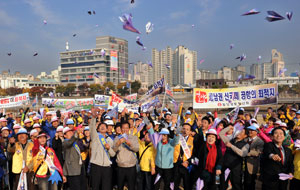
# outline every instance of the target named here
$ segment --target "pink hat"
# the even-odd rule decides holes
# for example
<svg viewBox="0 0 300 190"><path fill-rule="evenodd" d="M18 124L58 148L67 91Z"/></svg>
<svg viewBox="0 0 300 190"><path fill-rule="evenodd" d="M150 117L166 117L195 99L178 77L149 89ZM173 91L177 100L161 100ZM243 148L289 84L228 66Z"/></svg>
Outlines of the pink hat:
<svg viewBox="0 0 300 190"><path fill-rule="evenodd" d="M46 116L48 115L52 115L52 113L50 112L48 112L47 111Z"/></svg>
<svg viewBox="0 0 300 190"><path fill-rule="evenodd" d="M51 120L51 123L55 121L58 121L58 119L55 115Z"/></svg>
<svg viewBox="0 0 300 190"><path fill-rule="evenodd" d="M217 133L215 129L209 129L206 134L207 135L211 135L212 134L217 136Z"/></svg>
<svg viewBox="0 0 300 190"><path fill-rule="evenodd" d="M58 126L56 130L56 132L63 132L64 128L63 126Z"/></svg>
<svg viewBox="0 0 300 190"><path fill-rule="evenodd" d="M36 124L33 125L33 128L40 128L41 126L40 125L36 123Z"/></svg>
<svg viewBox="0 0 300 190"><path fill-rule="evenodd" d="M38 120L41 119L37 116L34 116L33 119L34 120Z"/></svg>
<svg viewBox="0 0 300 190"><path fill-rule="evenodd" d="M70 131L71 131L73 130L68 127L65 127L63 130L63 132L64 134Z"/></svg>
<svg viewBox="0 0 300 190"><path fill-rule="evenodd" d="M1 119L0 117L0 122L7 122L7 121L3 116Z"/></svg>
<svg viewBox="0 0 300 190"><path fill-rule="evenodd" d="M20 129L22 127L18 124L15 124L13 127L13 129Z"/></svg>
<svg viewBox="0 0 300 190"><path fill-rule="evenodd" d="M24 124L29 123L33 122L29 119L25 119Z"/></svg>

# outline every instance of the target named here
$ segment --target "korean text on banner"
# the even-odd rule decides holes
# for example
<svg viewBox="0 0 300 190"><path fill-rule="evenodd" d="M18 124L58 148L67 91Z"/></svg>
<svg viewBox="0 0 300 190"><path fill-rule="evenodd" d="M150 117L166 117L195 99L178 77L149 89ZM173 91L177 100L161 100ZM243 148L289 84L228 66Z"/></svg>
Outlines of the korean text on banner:
<svg viewBox="0 0 300 190"><path fill-rule="evenodd" d="M108 107L110 98L110 96L102 95L95 94L95 106L98 106L104 108L104 107Z"/></svg>
<svg viewBox="0 0 300 190"><path fill-rule="evenodd" d="M111 70L116 71L118 68L118 55L117 51L112 51L114 50L110 51L110 58Z"/></svg>
<svg viewBox="0 0 300 190"><path fill-rule="evenodd" d="M243 87L234 88L214 89L205 89L195 88L193 94L193 107L197 109L198 108L234 108L238 106L241 107L247 107L260 105L271 104L276 104L278 100L278 88L277 84L265 84L267 85L262 85Z"/></svg>
<svg viewBox="0 0 300 190"><path fill-rule="evenodd" d="M28 104L28 103L30 99L29 98L29 94L27 93L23 93L25 94L21 94L14 96L3 98L0 99L0 108L7 108L21 106L27 104Z"/></svg>

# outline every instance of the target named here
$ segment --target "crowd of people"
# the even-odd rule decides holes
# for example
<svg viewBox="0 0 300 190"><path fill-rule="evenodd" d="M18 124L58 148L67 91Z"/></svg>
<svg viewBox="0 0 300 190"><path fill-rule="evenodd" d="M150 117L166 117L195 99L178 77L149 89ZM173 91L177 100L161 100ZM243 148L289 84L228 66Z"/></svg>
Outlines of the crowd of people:
<svg viewBox="0 0 300 190"><path fill-rule="evenodd" d="M263 116L264 121L259 122L248 112L241 108L227 114L222 118L218 117L218 111L199 114L191 107L185 110L182 103L177 114L166 107L160 110L131 112L125 109L116 114L109 110L94 107L89 110L69 111L67 115L61 114L60 110L49 112L46 107L44 113L30 109L20 109L18 113L1 113L0 126L1 132L0 145L0 167L1 189L25 189L56 190L66 189L75 190L107 190L116 189L121 190L125 188L129 190L174 189L183 189L187 190L198 189L237 189L253 190L259 188L265 190L271 190L300 189L300 112L295 105L284 105L276 110L268 107L267 114Z"/></svg>

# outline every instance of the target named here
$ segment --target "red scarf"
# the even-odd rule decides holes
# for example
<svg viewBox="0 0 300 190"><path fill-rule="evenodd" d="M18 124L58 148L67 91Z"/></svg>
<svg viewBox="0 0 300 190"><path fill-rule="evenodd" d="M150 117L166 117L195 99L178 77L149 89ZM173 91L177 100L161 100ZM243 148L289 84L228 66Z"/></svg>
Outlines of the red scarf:
<svg viewBox="0 0 300 190"><path fill-rule="evenodd" d="M206 142L206 146L208 150L208 152L207 156L205 169L211 173L214 173L215 163L216 165L217 152L216 145L214 144L211 145L207 143Z"/></svg>

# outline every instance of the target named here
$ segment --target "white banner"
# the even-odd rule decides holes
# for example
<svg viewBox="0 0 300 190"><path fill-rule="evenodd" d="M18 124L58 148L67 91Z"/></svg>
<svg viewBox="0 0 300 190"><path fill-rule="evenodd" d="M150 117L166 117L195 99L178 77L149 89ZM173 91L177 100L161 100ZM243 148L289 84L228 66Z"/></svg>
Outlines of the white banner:
<svg viewBox="0 0 300 190"><path fill-rule="evenodd" d="M7 108L21 106L28 104L30 100L29 98L29 94L27 93L23 93L25 94L21 94L14 96L3 98L0 99L0 108Z"/></svg>

